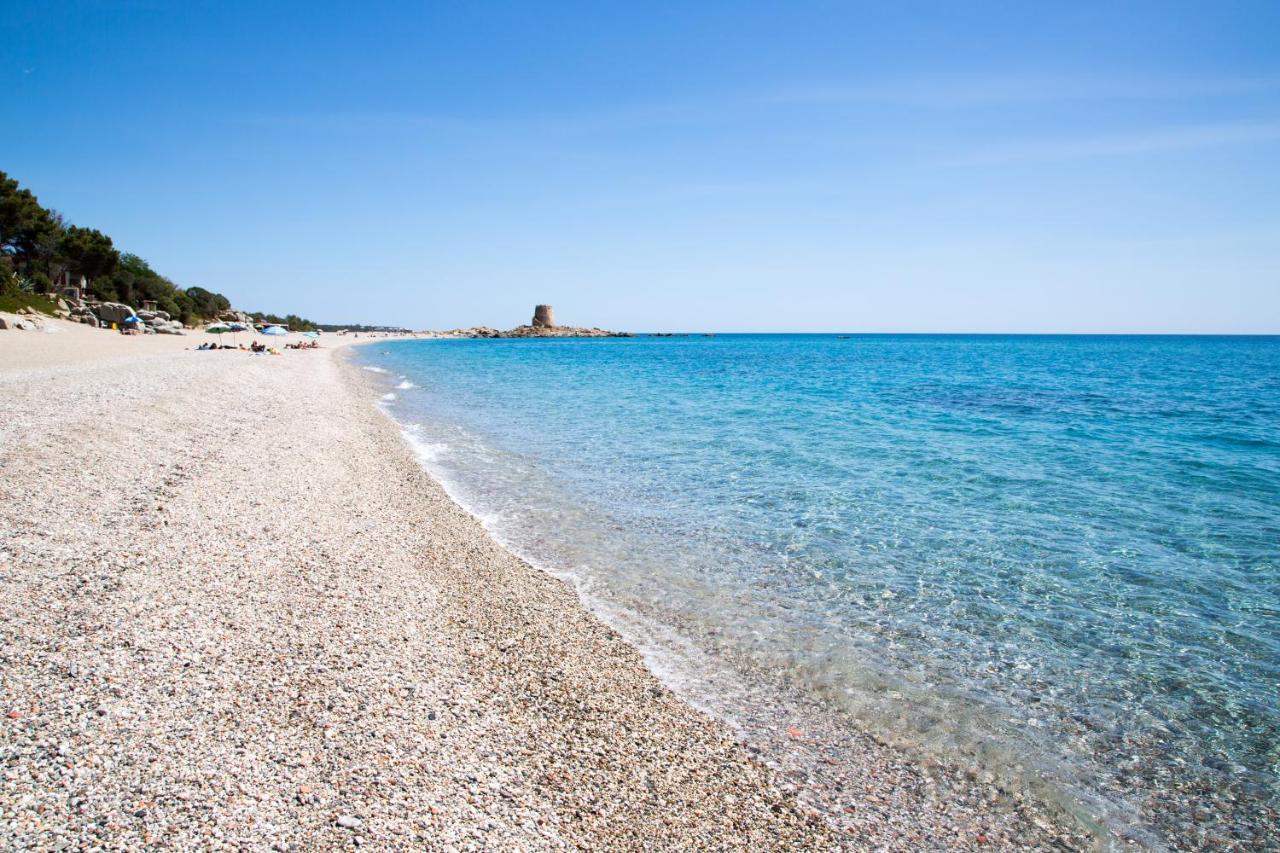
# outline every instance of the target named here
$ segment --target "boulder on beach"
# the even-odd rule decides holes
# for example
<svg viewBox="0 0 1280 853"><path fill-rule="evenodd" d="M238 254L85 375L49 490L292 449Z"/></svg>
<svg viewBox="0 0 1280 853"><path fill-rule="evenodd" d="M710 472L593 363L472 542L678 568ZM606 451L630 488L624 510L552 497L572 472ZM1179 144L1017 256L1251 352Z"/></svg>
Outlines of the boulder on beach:
<svg viewBox="0 0 1280 853"><path fill-rule="evenodd" d="M135 316L135 312L132 307L122 303L104 302L97 306L97 315L103 322L122 324L129 318Z"/></svg>

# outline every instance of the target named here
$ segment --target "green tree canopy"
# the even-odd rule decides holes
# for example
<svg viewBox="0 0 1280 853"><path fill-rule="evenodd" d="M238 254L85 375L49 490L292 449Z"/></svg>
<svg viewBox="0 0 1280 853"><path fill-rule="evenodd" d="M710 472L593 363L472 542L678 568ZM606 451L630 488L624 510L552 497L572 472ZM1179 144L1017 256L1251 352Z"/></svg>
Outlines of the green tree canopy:
<svg viewBox="0 0 1280 853"><path fill-rule="evenodd" d="M66 224L60 213L42 207L34 195L0 170L0 293L15 292L22 288L43 293L49 291L52 283L64 269L90 278L90 290L103 300L123 302L138 308L143 301L154 301L159 309L189 325L215 317L231 308L230 300L221 294L199 287L183 289L156 271L142 258L134 254L120 254L109 236L95 229ZM287 320L272 318L298 329L314 328L314 324L290 314Z"/></svg>
<svg viewBox="0 0 1280 853"><path fill-rule="evenodd" d="M65 229L59 248L60 252L67 260L68 266L73 272L85 275L92 280L112 272L119 261L119 254L114 247L111 238L95 229L78 227L73 225Z"/></svg>
<svg viewBox="0 0 1280 853"><path fill-rule="evenodd" d="M230 301L220 294L211 292L203 288L197 287L187 288L186 295L191 299L195 311L204 317L215 317L220 313L230 309Z"/></svg>
<svg viewBox="0 0 1280 853"><path fill-rule="evenodd" d="M0 170L0 251L12 256L16 267L21 268L33 260L41 240L56 229L51 213L40 205L35 196L28 190L21 188L16 181Z"/></svg>

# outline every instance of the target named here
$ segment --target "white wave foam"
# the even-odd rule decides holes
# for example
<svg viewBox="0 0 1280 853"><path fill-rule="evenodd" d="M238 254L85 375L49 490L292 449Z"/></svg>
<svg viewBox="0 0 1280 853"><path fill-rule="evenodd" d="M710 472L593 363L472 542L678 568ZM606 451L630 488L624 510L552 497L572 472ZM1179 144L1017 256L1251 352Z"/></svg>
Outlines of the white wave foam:
<svg viewBox="0 0 1280 853"><path fill-rule="evenodd" d="M406 379L395 386L398 389L402 390L406 390L411 389L417 387L415 384Z"/></svg>
<svg viewBox="0 0 1280 853"><path fill-rule="evenodd" d="M382 395L380 399L384 401L394 401L397 397L396 393L391 392Z"/></svg>
<svg viewBox="0 0 1280 853"><path fill-rule="evenodd" d="M380 367L372 366L364 366L363 369L370 372L384 374L390 372L385 369Z"/></svg>
<svg viewBox="0 0 1280 853"><path fill-rule="evenodd" d="M420 466L445 492L450 499L475 519L498 544L536 569L570 584L584 607L621 634L626 642L639 651L647 668L661 681L698 709L722 720L737 732L742 727L730 709L733 699L744 695L745 688L736 676L713 667L703 652L673 628L597 592L595 578L581 566L576 570L541 559L522 545L510 524L511 520L500 511L485 510L465 497L465 492L440 462L443 457L455 449L448 444L424 440L422 423L401 423L387 406L379 406L380 411L400 428L401 436L414 452ZM497 458L480 446L466 446L463 454L491 463Z"/></svg>
<svg viewBox="0 0 1280 853"><path fill-rule="evenodd" d="M436 443L425 441L420 437L420 429L417 424L401 429L402 436L413 450L418 459L424 466L441 458L449 449L448 445L441 443ZM430 468L429 473L434 473Z"/></svg>

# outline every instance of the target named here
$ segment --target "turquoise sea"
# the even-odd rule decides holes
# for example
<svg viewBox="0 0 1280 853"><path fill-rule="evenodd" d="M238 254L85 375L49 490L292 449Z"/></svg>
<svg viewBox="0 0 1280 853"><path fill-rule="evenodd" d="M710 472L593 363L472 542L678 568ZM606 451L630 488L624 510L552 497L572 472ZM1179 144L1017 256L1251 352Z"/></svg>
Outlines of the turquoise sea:
<svg viewBox="0 0 1280 853"><path fill-rule="evenodd" d="M722 335L591 340L407 341L362 347L356 360L385 374L384 409L404 427L426 467L501 540L535 563L572 580L589 604L641 646L654 667L690 698L766 740L802 709L846 721L910 752L935 755L1060 798L1084 820L1160 847L1280 846L1280 338L1048 336Z"/></svg>

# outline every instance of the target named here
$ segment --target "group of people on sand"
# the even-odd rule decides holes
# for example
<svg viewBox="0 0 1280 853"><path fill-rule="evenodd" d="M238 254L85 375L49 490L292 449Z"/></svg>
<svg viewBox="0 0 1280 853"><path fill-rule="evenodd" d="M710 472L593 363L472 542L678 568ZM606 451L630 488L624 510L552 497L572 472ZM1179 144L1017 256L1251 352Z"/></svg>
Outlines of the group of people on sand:
<svg viewBox="0 0 1280 853"><path fill-rule="evenodd" d="M254 340L247 348L244 344L235 345L225 344L219 344L215 342L209 342L199 345L195 349L200 351L221 350L236 350L257 353L269 352L277 355L280 351L273 347L269 347L265 344ZM316 341L284 344L286 349L318 349L321 345Z"/></svg>

